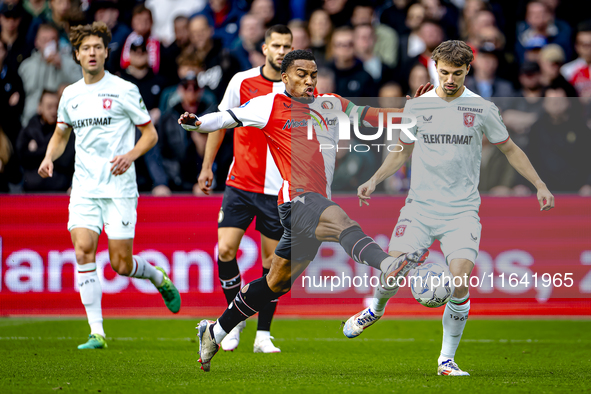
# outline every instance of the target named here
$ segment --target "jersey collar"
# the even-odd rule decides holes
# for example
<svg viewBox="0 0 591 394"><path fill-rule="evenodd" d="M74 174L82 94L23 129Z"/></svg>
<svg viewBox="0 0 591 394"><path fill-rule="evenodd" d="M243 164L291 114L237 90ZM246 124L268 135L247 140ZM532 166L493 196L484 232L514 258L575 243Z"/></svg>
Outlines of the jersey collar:
<svg viewBox="0 0 591 394"><path fill-rule="evenodd" d="M261 66L260 67L260 74L262 78L266 80L274 83L281 82L283 81L281 79L277 80L273 80L269 78L266 77L263 73L263 68L265 65Z"/></svg>

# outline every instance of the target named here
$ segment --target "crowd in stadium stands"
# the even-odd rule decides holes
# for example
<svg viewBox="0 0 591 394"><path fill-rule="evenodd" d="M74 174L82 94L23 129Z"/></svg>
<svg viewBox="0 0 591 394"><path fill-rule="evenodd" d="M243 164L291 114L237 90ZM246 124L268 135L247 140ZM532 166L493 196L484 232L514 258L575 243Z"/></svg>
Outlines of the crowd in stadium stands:
<svg viewBox="0 0 591 394"><path fill-rule="evenodd" d="M318 93L331 92L351 98L378 98L383 106L403 106L406 94L412 94L420 84L437 81L435 66L430 57L433 49L445 39L464 39L473 49L476 56L465 85L477 94L496 102L514 141L524 149L552 192L572 192L591 196L591 100L591 21L578 2L555 0L145 0L0 0L0 193L68 191L74 167L74 136L70 140L66 152L55 164L54 178L42 179L36 173L54 129L59 98L63 88L81 78L81 70L73 60L68 35L69 27L98 20L107 23L113 35L106 69L137 85L159 133L159 144L135 163L140 191L163 197L177 191L201 193L196 184L208 136L184 131L175 121L185 110L200 115L215 111L233 74L265 64L261 46L266 28L278 23L288 25L293 33L293 48L310 50L318 59ZM522 195L532 192L497 148L484 141L480 190L496 195ZM345 144L338 155L333 191L353 191L377 169L385 154L347 152ZM227 132L214 166L215 190L222 191L232 157L232 132ZM383 191L402 194L409 188L410 163L385 183Z"/></svg>

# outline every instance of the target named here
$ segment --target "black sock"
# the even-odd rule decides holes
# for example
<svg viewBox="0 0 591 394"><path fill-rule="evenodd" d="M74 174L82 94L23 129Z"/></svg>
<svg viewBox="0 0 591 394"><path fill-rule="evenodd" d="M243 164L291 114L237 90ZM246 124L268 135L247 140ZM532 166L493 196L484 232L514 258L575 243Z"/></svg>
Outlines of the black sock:
<svg viewBox="0 0 591 394"><path fill-rule="evenodd" d="M228 305L232 302L240 289L241 285L241 278L239 269L236 258L235 258L230 261L226 262L220 261L219 256L217 261L218 265L218 274L221 285Z"/></svg>
<svg viewBox="0 0 591 394"><path fill-rule="evenodd" d="M233 301L218 320L219 324L226 332L230 332L236 325L245 320L264 308L269 302L278 298L283 293L274 293L269 287L266 280L266 275L248 284L242 288Z"/></svg>
<svg viewBox="0 0 591 394"><path fill-rule="evenodd" d="M340 233L339 242L343 247L344 249L356 262L368 265L381 271L380 263L386 258L390 257L373 239L365 234L359 226L351 226Z"/></svg>
<svg viewBox="0 0 591 394"><path fill-rule="evenodd" d="M270 331L271 323L276 310L278 299L275 299L271 301L259 311L257 330L260 331ZM267 275L270 270L263 267L263 277Z"/></svg>

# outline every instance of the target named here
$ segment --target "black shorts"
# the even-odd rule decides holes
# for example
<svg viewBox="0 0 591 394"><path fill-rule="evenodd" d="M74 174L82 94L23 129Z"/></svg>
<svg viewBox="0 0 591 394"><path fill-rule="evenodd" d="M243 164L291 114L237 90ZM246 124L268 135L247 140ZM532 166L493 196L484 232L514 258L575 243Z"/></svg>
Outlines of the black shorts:
<svg viewBox="0 0 591 394"><path fill-rule="evenodd" d="M229 186L227 186L225 190L221 208L218 217L218 228L222 228L231 227L246 230L256 216L256 230L268 238L275 240L279 240L283 233L283 227L281 224L277 204L277 196L268 195L245 191Z"/></svg>
<svg viewBox="0 0 591 394"><path fill-rule="evenodd" d="M317 227L322 213L329 207L337 204L317 193L311 192L307 192L297 197L290 202L279 205L279 213L284 230L284 232L275 251L276 255L287 260L296 261L313 260L322 242L317 239L315 233Z"/></svg>

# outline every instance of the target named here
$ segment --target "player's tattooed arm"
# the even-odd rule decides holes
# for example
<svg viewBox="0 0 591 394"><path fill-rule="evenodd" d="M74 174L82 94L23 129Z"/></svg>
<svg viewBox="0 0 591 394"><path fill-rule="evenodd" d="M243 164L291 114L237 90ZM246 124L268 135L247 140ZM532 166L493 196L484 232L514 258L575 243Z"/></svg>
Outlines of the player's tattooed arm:
<svg viewBox="0 0 591 394"><path fill-rule="evenodd" d="M151 148L155 146L158 140L157 132L152 122L151 122L143 126L138 126L141 133L141 136L132 150L122 155L115 156L110 162L112 165L110 171L115 177L123 174L130 168L131 164L141 156L148 152Z"/></svg>
<svg viewBox="0 0 591 394"><path fill-rule="evenodd" d="M504 143L496 145L506 156L509 162L515 170L535 186L537 190L537 198L540 206L540 210L551 210L555 205L554 197L545 184L541 179L532 165L526 154L510 139L509 139Z"/></svg>
<svg viewBox="0 0 591 394"><path fill-rule="evenodd" d="M399 152L390 152L380 167L372 177L358 188L358 195L360 207L363 204L369 205L370 195L374 192L377 185L398 171L402 166L410 157L413 151L414 145L409 145L404 147L404 150Z"/></svg>
<svg viewBox="0 0 591 394"><path fill-rule="evenodd" d="M57 123L54 133L49 142L45 157L42 162L38 170L39 175L43 178L52 177L53 175L53 162L59 158L64 152L70 137L72 129L70 126L64 123Z"/></svg>

